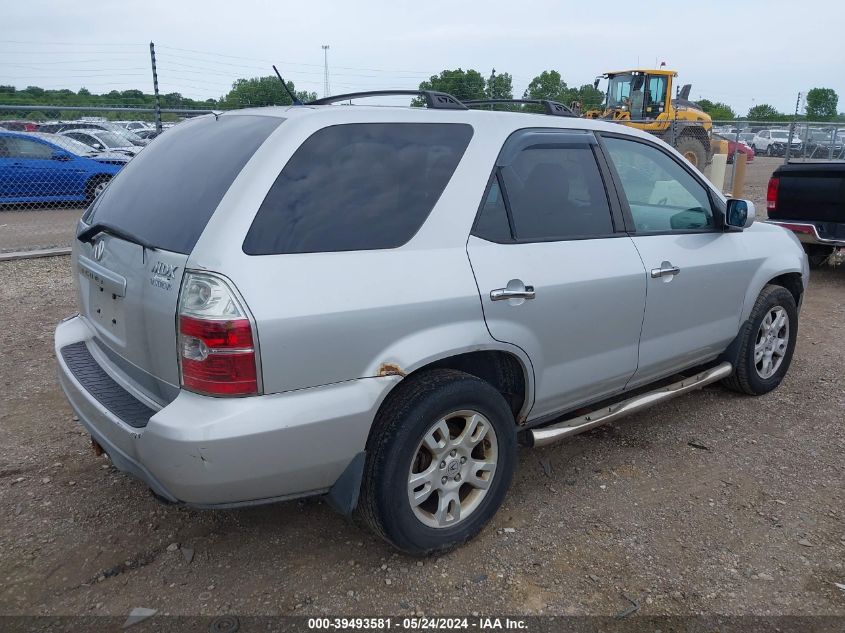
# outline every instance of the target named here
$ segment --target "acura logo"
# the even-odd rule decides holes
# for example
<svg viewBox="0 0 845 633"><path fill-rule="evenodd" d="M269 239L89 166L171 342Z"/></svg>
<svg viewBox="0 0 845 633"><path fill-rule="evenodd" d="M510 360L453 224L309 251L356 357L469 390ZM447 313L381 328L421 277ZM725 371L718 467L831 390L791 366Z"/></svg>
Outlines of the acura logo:
<svg viewBox="0 0 845 633"><path fill-rule="evenodd" d="M96 261L100 261L104 253L105 245L105 240L100 240L95 243L93 249L93 255Z"/></svg>

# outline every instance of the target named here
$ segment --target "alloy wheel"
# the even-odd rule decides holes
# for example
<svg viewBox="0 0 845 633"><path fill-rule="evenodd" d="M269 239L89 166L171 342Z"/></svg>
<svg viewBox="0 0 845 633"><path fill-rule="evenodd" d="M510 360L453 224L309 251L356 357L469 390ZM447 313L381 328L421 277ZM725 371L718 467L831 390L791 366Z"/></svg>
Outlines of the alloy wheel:
<svg viewBox="0 0 845 633"><path fill-rule="evenodd" d="M416 518L426 526L434 528L450 528L465 520L477 510L490 489L496 470L498 455L498 444L495 430L487 418L479 412L470 410L459 410L443 417L430 426L424 435L415 452L410 465L407 489L409 502Z"/></svg>
<svg viewBox="0 0 845 633"><path fill-rule="evenodd" d="M754 362L757 373L763 379L771 378L779 369L785 356L789 340L790 329L789 318L784 308L780 306L773 306L767 312L761 323L756 336L754 351Z"/></svg>

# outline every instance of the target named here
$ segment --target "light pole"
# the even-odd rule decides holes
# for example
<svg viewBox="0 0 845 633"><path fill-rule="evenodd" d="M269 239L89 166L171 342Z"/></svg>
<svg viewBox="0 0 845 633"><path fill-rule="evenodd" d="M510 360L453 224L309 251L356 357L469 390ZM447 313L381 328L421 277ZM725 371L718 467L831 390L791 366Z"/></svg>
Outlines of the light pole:
<svg viewBox="0 0 845 633"><path fill-rule="evenodd" d="M329 45L321 45L324 52L324 97L328 97L330 89L329 86L329 72L328 65L327 56Z"/></svg>

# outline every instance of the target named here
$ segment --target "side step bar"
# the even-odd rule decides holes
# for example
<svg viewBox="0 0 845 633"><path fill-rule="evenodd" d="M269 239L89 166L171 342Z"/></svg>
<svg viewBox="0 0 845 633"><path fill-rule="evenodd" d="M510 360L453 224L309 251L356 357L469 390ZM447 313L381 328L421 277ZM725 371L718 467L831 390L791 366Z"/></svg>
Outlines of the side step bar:
<svg viewBox="0 0 845 633"><path fill-rule="evenodd" d="M598 426L637 412L730 376L733 370L732 363L724 362L717 366L680 381L608 406L578 417L573 418L548 426L531 430L529 434L535 447L545 446L586 431Z"/></svg>

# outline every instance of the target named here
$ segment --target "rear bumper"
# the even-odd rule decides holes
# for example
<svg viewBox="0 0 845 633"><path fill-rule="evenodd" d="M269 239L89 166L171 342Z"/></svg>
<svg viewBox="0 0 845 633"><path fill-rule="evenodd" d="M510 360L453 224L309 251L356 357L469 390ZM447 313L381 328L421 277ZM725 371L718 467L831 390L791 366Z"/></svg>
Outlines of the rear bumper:
<svg viewBox="0 0 845 633"><path fill-rule="evenodd" d="M768 223L777 225L792 231L802 244L812 244L828 246L836 248L845 248L845 238L839 238L823 237L820 233L818 228L814 223L808 222L784 220L767 220ZM837 234L841 232L837 231Z"/></svg>
<svg viewBox="0 0 845 633"><path fill-rule="evenodd" d="M82 318L75 317L60 324L54 337L60 384L80 421L107 453L116 467L146 483L152 490L165 499L205 508L255 504L327 492L364 446L378 406L399 377L367 378L290 392L245 398L211 398L182 390L173 402L155 412L143 428L130 426L87 390L69 367L60 350L76 343L90 344L92 333Z"/></svg>

